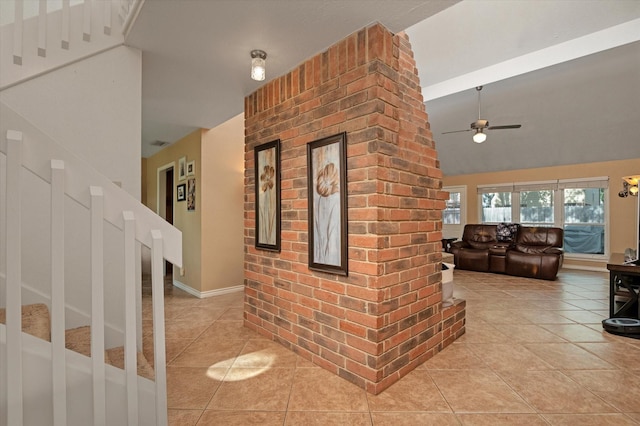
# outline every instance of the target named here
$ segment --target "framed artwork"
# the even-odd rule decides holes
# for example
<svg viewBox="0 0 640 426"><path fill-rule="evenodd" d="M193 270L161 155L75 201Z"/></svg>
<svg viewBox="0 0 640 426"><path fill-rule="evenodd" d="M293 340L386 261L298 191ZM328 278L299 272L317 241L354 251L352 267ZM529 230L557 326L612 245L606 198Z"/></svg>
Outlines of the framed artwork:
<svg viewBox="0 0 640 426"><path fill-rule="evenodd" d="M177 201L185 201L186 199L186 184L179 184L177 187Z"/></svg>
<svg viewBox="0 0 640 426"><path fill-rule="evenodd" d="M187 182L187 192L186 196L187 204L187 210L190 211L194 211L195 209L196 197L196 182L195 178L190 178Z"/></svg>
<svg viewBox="0 0 640 426"><path fill-rule="evenodd" d="M186 172L187 176L195 176L195 159L194 161L188 162L186 166Z"/></svg>
<svg viewBox="0 0 640 426"><path fill-rule="evenodd" d="M255 247L259 249L270 250L279 252L281 248L281 226L280 169L280 139L257 146L254 150L255 178Z"/></svg>
<svg viewBox="0 0 640 426"><path fill-rule="evenodd" d="M346 133L341 133L336 135L321 139L307 144L308 202L309 256L309 268L315 270L348 276L348 254L347 209L346 154Z"/></svg>
<svg viewBox="0 0 640 426"><path fill-rule="evenodd" d="M179 159L178 166L178 180L181 181L185 180L186 176L186 157L182 157Z"/></svg>

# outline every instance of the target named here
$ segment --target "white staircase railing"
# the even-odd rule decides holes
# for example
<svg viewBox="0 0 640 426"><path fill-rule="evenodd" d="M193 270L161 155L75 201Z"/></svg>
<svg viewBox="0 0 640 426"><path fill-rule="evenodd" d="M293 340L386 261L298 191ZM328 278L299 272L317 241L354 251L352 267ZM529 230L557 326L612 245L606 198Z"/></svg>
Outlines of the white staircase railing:
<svg viewBox="0 0 640 426"><path fill-rule="evenodd" d="M42 74L123 44L124 40L145 0L1 0L2 24L0 31L0 91Z"/></svg>
<svg viewBox="0 0 640 426"><path fill-rule="evenodd" d="M34 266L23 264L22 254L21 197L29 193L23 187L24 173L32 173L50 186L51 196L50 207L51 233L50 237L51 287L50 305L51 319L51 388L39 390L51 396L53 425L68 425L67 413L71 410L68 399L67 372L70 356L65 347L65 294L71 284L65 281L65 199L71 199L85 208L90 217L89 229L74 231L88 233L90 237L91 289L91 367L93 400L92 417L86 424L107 424L108 412L114 408L107 405L104 353L105 345L105 288L104 271L105 223L109 223L122 233L122 251L124 259L124 293L119 301L125 307L124 334L125 369L123 379L126 395L126 407L117 407L128 418L128 424L138 424L140 414L137 368L137 344L140 340L139 271L140 253L138 245L144 245L152 251L152 295L155 381L155 418L151 424L167 424L164 318L164 291L163 264L166 260L180 267L182 263L182 236L180 232L75 155L67 151L1 102L0 115L4 118L0 124L0 186L1 206L5 211L0 224L4 225L4 238L0 252L4 255L5 279L6 326L0 325L0 339L5 326L6 352L3 361L5 388L0 394L6 396L6 404L0 400L0 407L6 407L6 425L22 425L29 396L23 393L23 359L24 355L21 311L22 301L22 269Z"/></svg>

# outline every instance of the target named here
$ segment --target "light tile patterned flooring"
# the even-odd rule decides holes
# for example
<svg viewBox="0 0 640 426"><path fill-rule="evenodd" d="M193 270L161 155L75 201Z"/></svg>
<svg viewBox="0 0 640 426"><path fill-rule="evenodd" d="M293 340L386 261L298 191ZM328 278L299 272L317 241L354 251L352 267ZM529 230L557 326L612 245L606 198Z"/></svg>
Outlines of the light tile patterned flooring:
<svg viewBox="0 0 640 426"><path fill-rule="evenodd" d="M237 293L206 299L197 299L175 288L168 290L166 301L167 368L169 419L171 425L538 425L640 425L640 340L611 335L603 331L600 321L608 316L608 275L604 273L563 270L555 282L455 270L455 296L467 299L467 333L453 344L378 396L374 396L312 364L242 326L243 294ZM145 298L145 318L149 318L149 300Z"/></svg>

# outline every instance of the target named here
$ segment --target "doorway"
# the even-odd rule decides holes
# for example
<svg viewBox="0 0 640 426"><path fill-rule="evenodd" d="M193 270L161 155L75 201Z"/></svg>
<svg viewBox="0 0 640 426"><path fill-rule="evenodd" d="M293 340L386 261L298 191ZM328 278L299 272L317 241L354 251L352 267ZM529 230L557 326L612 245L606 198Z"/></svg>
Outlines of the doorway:
<svg viewBox="0 0 640 426"><path fill-rule="evenodd" d="M157 191L157 213L169 223L173 225L174 215L174 163L170 163L158 168ZM165 260L164 269L164 273L165 277L171 277L173 272L173 265L169 262Z"/></svg>

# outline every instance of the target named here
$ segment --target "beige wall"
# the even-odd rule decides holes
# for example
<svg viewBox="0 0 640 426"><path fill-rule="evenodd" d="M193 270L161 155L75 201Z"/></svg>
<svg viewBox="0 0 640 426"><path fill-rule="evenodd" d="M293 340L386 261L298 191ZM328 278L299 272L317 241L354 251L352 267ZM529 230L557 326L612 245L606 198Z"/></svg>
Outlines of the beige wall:
<svg viewBox="0 0 640 426"><path fill-rule="evenodd" d="M197 130L154 155L146 160L146 192L146 205L152 210L157 212L157 191L158 169L173 162L174 168L174 226L182 231L183 241L183 266L184 276L181 276L178 267L174 272L174 279L192 288L197 291L201 291L201 233L202 191L201 168L201 131ZM178 180L178 164L179 158L184 156L188 162L195 161L196 181L196 196L195 211L187 211L187 205L186 201L179 202L175 201L176 188L178 184L187 183L186 178L183 182Z"/></svg>
<svg viewBox="0 0 640 426"><path fill-rule="evenodd" d="M244 115L240 114L216 128L202 132L202 163L207 166L201 167L202 211L204 212L202 226L202 292L243 285L243 265L244 249L243 245L244 207L243 187L244 177Z"/></svg>
<svg viewBox="0 0 640 426"><path fill-rule="evenodd" d="M241 114L211 130L197 130L142 162L143 178L143 198L145 205L157 212L157 187L158 169L170 163L174 165L174 186L188 182L178 180L178 162L180 157L186 156L188 162L195 160L196 184L196 211L187 211L187 202L174 202L174 225L183 232L183 254L184 276L180 276L179 268L174 273L174 279L190 287L204 297L210 292L243 285L243 273L244 181L244 116Z"/></svg>
<svg viewBox="0 0 640 426"><path fill-rule="evenodd" d="M529 169L465 175L447 176L443 179L443 186L467 185L467 223L475 223L479 222L477 196L477 186L481 185L516 182L539 181L547 180L596 177L609 176L609 200L608 207L610 222L610 253L616 253L623 252L626 247L635 247L635 228L637 201L636 197L621 198L617 195L622 186L622 177L640 174L640 158L625 160ZM602 268L606 266L604 262L589 262L570 260L566 260L564 264L569 265Z"/></svg>

